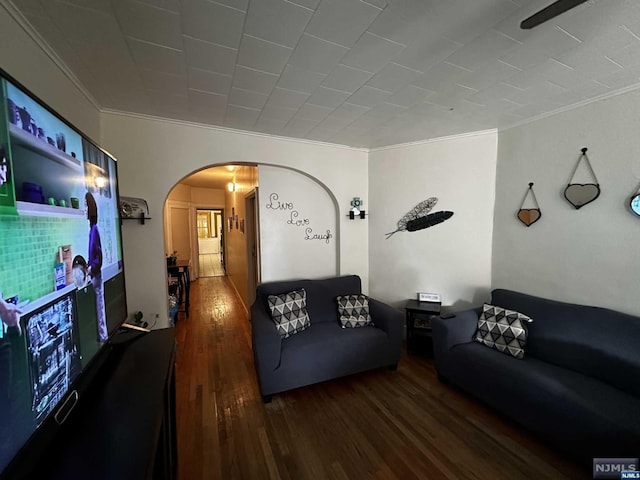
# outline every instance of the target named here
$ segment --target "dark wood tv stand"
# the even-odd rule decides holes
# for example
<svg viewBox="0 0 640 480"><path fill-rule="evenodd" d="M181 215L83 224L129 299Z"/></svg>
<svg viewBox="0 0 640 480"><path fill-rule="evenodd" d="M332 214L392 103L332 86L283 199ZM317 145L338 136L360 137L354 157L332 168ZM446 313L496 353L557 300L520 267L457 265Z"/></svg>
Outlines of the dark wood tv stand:
<svg viewBox="0 0 640 480"><path fill-rule="evenodd" d="M177 460L175 424L175 334L173 329L161 329L147 333L129 332L118 334L113 341L113 351L85 394L61 429L51 449L35 461L38 466L35 478L58 479L85 478L94 480L103 479L176 479Z"/></svg>

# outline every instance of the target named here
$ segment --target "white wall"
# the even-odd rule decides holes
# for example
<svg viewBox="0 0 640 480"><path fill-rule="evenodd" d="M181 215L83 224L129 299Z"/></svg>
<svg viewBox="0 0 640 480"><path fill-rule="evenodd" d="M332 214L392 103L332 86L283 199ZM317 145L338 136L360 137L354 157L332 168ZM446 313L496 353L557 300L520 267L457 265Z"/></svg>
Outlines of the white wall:
<svg viewBox="0 0 640 480"><path fill-rule="evenodd" d="M0 66L10 75L16 79L87 136L96 142L100 143L99 112L96 108L45 53L42 49L20 26L9 13L4 5L0 5Z"/></svg>
<svg viewBox="0 0 640 480"><path fill-rule="evenodd" d="M640 184L640 144L638 140L640 129L640 92L636 91L591 104L501 132L499 138L493 260L493 286L511 289L558 300L602 306L638 315L640 311L638 296L640 289L640 249L637 242L640 237L640 218L628 212L628 201ZM576 211L564 198L562 193L583 147L589 147L587 152L603 193L593 202ZM542 213L541 219L528 228L516 219L516 214L529 182L534 182L534 188Z"/></svg>
<svg viewBox="0 0 640 480"><path fill-rule="evenodd" d="M336 231L336 208L330 195L321 185L301 173L279 167L259 166L259 208L262 278L264 282L279 280L303 278L317 278L333 276L339 273L337 262L338 233Z"/></svg>
<svg viewBox="0 0 640 480"><path fill-rule="evenodd" d="M160 120L109 113L103 113L102 118L102 142L119 159L120 191L122 195L145 198L148 202L153 219L142 225L133 222L123 225L124 250L129 309L159 314L166 323L166 300L165 269L162 210L167 194L180 179L206 166L218 164L262 164L287 166L304 171L328 187L335 196L341 208L340 241L340 273L356 273L362 276L364 285L368 284L368 247L366 222L347 226L346 211L353 196L367 197L368 157L366 151L341 147L248 134Z"/></svg>
<svg viewBox="0 0 640 480"><path fill-rule="evenodd" d="M407 299L416 297L416 292L440 293L444 307L454 305L456 309L478 304L487 299L491 277L491 252L497 142L497 135L495 131L372 151L370 155L370 203L365 206L370 215L365 219L352 222L369 222L370 282L371 296L399 306ZM441 224L415 232L399 232L385 240L385 233L395 231L397 221L417 204L430 197L437 197L439 201L430 213L449 210L454 212L453 217Z"/></svg>
<svg viewBox="0 0 640 480"><path fill-rule="evenodd" d="M255 289L255 284L250 287L249 274L249 266L253 258L248 247L248 239L246 227L244 233L240 228L241 222L246 220L246 196L252 194L258 185L258 175L257 168L252 166L241 166L234 168L232 182L236 185L233 192L225 191L225 216L228 218L224 236L225 240L224 250L225 271L247 311L248 312ZM228 219L234 214L234 219L230 229Z"/></svg>

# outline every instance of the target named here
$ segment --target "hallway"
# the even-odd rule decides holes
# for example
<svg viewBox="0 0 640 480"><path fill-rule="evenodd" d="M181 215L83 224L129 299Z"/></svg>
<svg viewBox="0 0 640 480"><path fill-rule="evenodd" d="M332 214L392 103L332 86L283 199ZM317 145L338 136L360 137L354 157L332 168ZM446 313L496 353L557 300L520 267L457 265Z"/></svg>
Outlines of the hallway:
<svg viewBox="0 0 640 480"><path fill-rule="evenodd" d="M200 278L192 283L190 318L179 317L176 328L178 346L176 378L178 461L178 478L182 480L283 479L297 480L340 479L494 479L587 478L588 466L581 470L516 427L462 393L439 382L431 359L404 354L397 371L378 370L302 388L275 396L271 405L262 403L253 364L250 324L243 307L228 277Z"/></svg>
<svg viewBox="0 0 640 480"><path fill-rule="evenodd" d="M210 277L223 276L226 274L223 266L220 260L220 253L213 253L209 254L199 254L199 277Z"/></svg>

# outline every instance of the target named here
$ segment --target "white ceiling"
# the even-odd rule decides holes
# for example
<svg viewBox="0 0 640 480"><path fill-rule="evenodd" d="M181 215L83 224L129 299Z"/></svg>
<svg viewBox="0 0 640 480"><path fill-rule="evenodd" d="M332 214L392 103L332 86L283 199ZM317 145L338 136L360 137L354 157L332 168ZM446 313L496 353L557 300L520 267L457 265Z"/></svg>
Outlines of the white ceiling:
<svg viewBox="0 0 640 480"><path fill-rule="evenodd" d="M633 87L640 83L640 3L636 0L591 0L534 29L521 31L519 23L554 0L27 0L0 0L15 15L14 5L68 67L101 108L150 115L271 134L369 148L514 125L534 117Z"/></svg>

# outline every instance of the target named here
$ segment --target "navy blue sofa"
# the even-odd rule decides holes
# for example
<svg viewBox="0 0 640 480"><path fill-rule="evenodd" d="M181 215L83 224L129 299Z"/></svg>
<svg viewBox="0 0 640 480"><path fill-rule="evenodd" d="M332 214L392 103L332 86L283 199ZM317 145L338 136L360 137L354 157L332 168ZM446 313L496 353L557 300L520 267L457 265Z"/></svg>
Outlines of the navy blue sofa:
<svg viewBox="0 0 640 480"><path fill-rule="evenodd" d="M481 308L460 312L453 318L433 320L434 361L439 377L461 388L523 426L555 447L576 458L589 459L596 457L640 457L640 318L607 309L559 302L502 289L492 291L491 304L519 312L532 317L524 358L518 359L472 340Z"/></svg>
<svg viewBox="0 0 640 480"><path fill-rule="evenodd" d="M250 310L254 361L263 400L269 402L273 394L343 376L381 367L395 368L401 356L403 328L403 316L401 312L375 299L369 299L370 315L375 326L355 328L341 328L336 301L336 296L362 293L360 276L352 275L324 279L282 281L263 283L257 287L256 298ZM267 296L285 293L304 287L307 294L307 308L311 325L305 330L283 339L276 330L267 301Z"/></svg>

